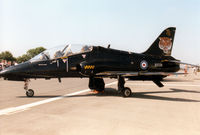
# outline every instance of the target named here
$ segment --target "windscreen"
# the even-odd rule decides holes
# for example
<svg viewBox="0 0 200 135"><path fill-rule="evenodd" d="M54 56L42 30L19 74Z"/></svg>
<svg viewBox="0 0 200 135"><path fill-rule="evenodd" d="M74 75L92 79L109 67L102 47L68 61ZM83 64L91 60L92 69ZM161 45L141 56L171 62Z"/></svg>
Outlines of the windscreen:
<svg viewBox="0 0 200 135"><path fill-rule="evenodd" d="M92 51L92 48L94 48L90 45L73 45L69 44L69 45L60 46L56 47L46 50L43 52L37 55L30 60L31 62L35 61L44 60L54 59L62 57L65 57L76 54L81 53Z"/></svg>

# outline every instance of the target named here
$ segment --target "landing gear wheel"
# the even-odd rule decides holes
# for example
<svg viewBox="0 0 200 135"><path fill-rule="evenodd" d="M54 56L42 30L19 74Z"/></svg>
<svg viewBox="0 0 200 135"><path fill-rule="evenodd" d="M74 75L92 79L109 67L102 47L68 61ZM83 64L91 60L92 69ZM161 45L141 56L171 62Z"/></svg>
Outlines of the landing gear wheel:
<svg viewBox="0 0 200 135"><path fill-rule="evenodd" d="M126 87L122 90L123 97L130 97L132 94L132 92L130 88Z"/></svg>
<svg viewBox="0 0 200 135"><path fill-rule="evenodd" d="M27 97L33 97L34 95L34 91L32 89L28 89L26 92Z"/></svg>

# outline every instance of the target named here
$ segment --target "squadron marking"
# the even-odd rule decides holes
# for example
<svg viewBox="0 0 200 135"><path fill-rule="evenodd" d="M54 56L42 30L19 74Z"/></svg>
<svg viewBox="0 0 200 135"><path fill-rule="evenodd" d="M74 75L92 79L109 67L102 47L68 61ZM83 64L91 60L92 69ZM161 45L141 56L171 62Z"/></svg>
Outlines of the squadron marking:
<svg viewBox="0 0 200 135"><path fill-rule="evenodd" d="M84 69L94 69L96 67L93 65L88 65L84 66Z"/></svg>

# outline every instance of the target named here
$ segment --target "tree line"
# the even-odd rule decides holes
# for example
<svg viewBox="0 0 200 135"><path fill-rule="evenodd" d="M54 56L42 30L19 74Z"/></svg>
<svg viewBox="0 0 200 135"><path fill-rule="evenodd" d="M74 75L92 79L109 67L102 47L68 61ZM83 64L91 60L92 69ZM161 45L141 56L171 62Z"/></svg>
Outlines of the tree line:
<svg viewBox="0 0 200 135"><path fill-rule="evenodd" d="M14 57L12 53L9 51L5 51L0 53L0 60L4 60L13 62L14 61L18 63L21 63L26 61L32 58L45 50L47 50L43 47L39 47L31 49L30 49L24 54L18 57Z"/></svg>

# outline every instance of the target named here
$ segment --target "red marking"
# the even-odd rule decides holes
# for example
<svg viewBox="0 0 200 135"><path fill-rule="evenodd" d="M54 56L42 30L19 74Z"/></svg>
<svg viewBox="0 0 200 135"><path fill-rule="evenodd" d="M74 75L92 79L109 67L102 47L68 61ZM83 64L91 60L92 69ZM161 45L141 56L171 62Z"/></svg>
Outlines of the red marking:
<svg viewBox="0 0 200 135"><path fill-rule="evenodd" d="M144 63L141 65L144 67L146 67L146 64Z"/></svg>

